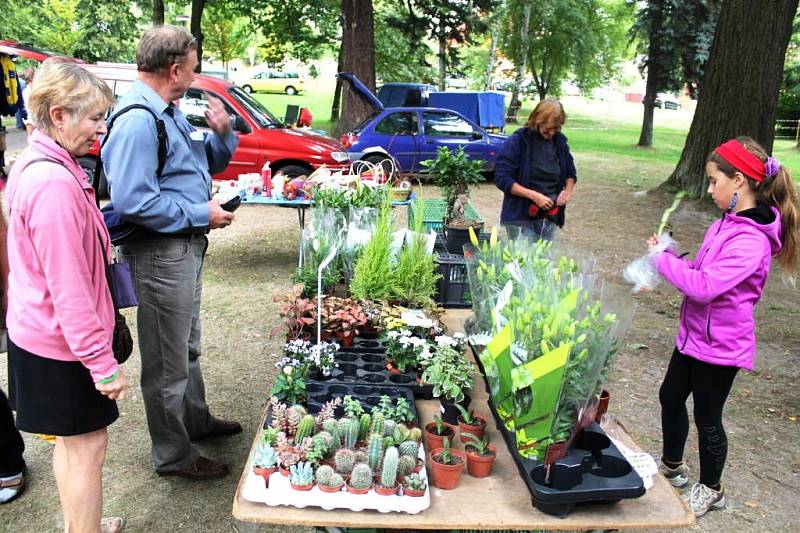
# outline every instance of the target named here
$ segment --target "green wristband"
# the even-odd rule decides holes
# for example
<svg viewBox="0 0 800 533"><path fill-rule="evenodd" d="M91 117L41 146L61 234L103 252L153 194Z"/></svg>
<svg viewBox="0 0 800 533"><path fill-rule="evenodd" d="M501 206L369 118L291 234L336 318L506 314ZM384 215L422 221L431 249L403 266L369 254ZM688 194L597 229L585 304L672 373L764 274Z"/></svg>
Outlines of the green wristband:
<svg viewBox="0 0 800 533"><path fill-rule="evenodd" d="M120 371L116 371L110 376L106 378L99 380L99 382L97 383L103 384L107 384L113 382L118 376Z"/></svg>

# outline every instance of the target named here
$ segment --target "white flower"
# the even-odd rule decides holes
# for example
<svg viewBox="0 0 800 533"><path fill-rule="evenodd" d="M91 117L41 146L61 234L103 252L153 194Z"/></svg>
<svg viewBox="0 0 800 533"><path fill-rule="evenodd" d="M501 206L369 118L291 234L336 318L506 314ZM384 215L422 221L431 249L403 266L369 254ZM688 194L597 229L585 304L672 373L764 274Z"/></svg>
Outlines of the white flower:
<svg viewBox="0 0 800 533"><path fill-rule="evenodd" d="M430 328L434 326L434 321L426 317L422 311L418 310L412 310L401 313L401 320L407 325L411 327L415 327Z"/></svg>
<svg viewBox="0 0 800 533"><path fill-rule="evenodd" d="M389 332L388 331L387 336L388 338L393 340L398 338L400 336L400 332L396 330L393 330Z"/></svg>
<svg viewBox="0 0 800 533"><path fill-rule="evenodd" d="M435 338L436 343L439 347L452 346L457 346L458 343L452 338L446 335L440 335Z"/></svg>
<svg viewBox="0 0 800 533"><path fill-rule="evenodd" d="M289 376L293 373L294 369L292 366L291 366L288 365L283 367L283 373L288 376Z"/></svg>

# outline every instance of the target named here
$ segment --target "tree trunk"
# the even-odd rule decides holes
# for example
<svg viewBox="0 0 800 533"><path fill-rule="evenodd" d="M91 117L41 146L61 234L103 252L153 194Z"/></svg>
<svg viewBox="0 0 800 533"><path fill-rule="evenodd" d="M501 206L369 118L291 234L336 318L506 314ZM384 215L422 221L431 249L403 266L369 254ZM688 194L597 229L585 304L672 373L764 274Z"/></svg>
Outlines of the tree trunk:
<svg viewBox="0 0 800 533"><path fill-rule="evenodd" d="M447 56L447 40L444 27L440 23L438 35L438 57L439 83L438 85L439 91L446 91L446 78Z"/></svg>
<svg viewBox="0 0 800 533"><path fill-rule="evenodd" d="M657 62L655 61L656 55L660 53L662 45L660 38L662 31L664 11L662 8L651 8L649 35L648 59L646 89L643 101L643 115L642 126L638 146L645 147L652 147L653 129L654 108L658 87L658 80L663 78L663 73L655 72Z"/></svg>
<svg viewBox="0 0 800 533"><path fill-rule="evenodd" d="M342 70L348 72L353 72L371 91L375 91L374 45L373 11L372 0L342 0ZM342 88L342 110L338 125L339 131L348 131L375 110L345 84Z"/></svg>
<svg viewBox="0 0 800 533"><path fill-rule="evenodd" d="M523 8L523 19L520 28L520 36L519 34L520 43L516 60L517 71L514 82L511 99L506 118L506 122L517 122L517 114L521 106L520 93L520 87L524 79L524 75L527 67L528 49L528 35L530 24L530 15L531 9L530 4L526 3Z"/></svg>
<svg viewBox="0 0 800 533"><path fill-rule="evenodd" d="M488 59L485 79L483 87L483 91L488 91L492 87L494 70L496 59L500 28L500 16L496 14L491 37L491 41Z"/></svg>
<svg viewBox="0 0 800 533"><path fill-rule="evenodd" d="M342 87L343 85L341 80L337 78L331 112L331 122L335 122L338 121L340 114ZM338 57L337 73L343 71L343 58L344 54L343 47L343 41L340 45Z"/></svg>
<svg viewBox="0 0 800 533"><path fill-rule="evenodd" d="M753 2L749 0L726 0L722 5L714 40L700 88L698 103L679 163L663 186L684 189L695 197L701 196L706 188L704 167L708 154L723 141L741 135L749 135L771 152L773 142L778 96L781 84L785 54L792 31L792 22L798 6L798 0L771 0L767 8L764 2Z"/></svg>
<svg viewBox="0 0 800 533"><path fill-rule="evenodd" d="M164 25L164 4L163 0L153 0L153 26Z"/></svg>
<svg viewBox="0 0 800 533"><path fill-rule="evenodd" d="M195 37L197 45L197 52L198 62L194 72L202 72L202 62L203 52L202 48L203 42L203 36L201 28L201 22L206 0L192 0L190 28L191 33Z"/></svg>

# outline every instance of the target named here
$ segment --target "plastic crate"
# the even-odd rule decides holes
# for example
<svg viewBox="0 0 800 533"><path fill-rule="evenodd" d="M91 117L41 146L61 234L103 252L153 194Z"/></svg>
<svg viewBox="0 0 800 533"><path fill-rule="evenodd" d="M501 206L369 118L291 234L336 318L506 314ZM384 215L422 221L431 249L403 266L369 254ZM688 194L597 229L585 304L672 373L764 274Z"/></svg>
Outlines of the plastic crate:
<svg viewBox="0 0 800 533"><path fill-rule="evenodd" d="M464 256L441 252L435 255L436 271L443 276L437 283L437 288L434 300L447 308L466 308L471 307L471 298L469 288L469 284Z"/></svg>
<svg viewBox="0 0 800 533"><path fill-rule="evenodd" d="M414 229L417 217L421 216L423 229L427 231L432 229L440 233L444 232L444 220L446 213L446 204L444 200L440 199L424 199L419 202L413 201L409 204L408 211L408 227ZM472 204L468 201L465 214L470 219L483 221L479 214Z"/></svg>
<svg viewBox="0 0 800 533"><path fill-rule="evenodd" d="M446 254L451 253L447 248L446 243L446 236L442 233L437 233L434 248L434 252L438 254L444 253ZM479 242L489 241L491 237L491 234L486 232L481 232L477 234L477 236ZM455 255L463 256L463 252L461 253L453 253Z"/></svg>

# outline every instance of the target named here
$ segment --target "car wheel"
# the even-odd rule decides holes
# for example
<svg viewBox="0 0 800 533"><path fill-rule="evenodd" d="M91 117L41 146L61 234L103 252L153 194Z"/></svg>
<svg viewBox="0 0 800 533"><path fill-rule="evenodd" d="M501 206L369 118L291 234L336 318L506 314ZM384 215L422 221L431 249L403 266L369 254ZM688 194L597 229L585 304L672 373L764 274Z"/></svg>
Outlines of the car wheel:
<svg viewBox="0 0 800 533"><path fill-rule="evenodd" d="M287 86L285 89L285 93L288 95L293 95L297 94L297 90L292 86Z"/></svg>
<svg viewBox="0 0 800 533"><path fill-rule="evenodd" d="M84 171L86 172L89 183L93 185L98 159L90 156L86 156L78 159L79 164ZM99 199L107 199L109 194L107 180L102 167L100 170L99 183L96 188Z"/></svg>
<svg viewBox="0 0 800 533"><path fill-rule="evenodd" d="M253 88L249 85L244 85L242 88L243 90L249 94L253 93Z"/></svg>
<svg viewBox="0 0 800 533"><path fill-rule="evenodd" d="M308 176L312 172L311 168L300 165L289 164L281 167L275 170L275 175L279 172L291 178L295 178L299 176Z"/></svg>
<svg viewBox="0 0 800 533"><path fill-rule="evenodd" d="M374 165L378 165L382 166L384 173L388 176L390 175L393 169L392 163L388 160L390 156L381 154L371 154L373 155L368 155L362 158L364 162L365 161Z"/></svg>

